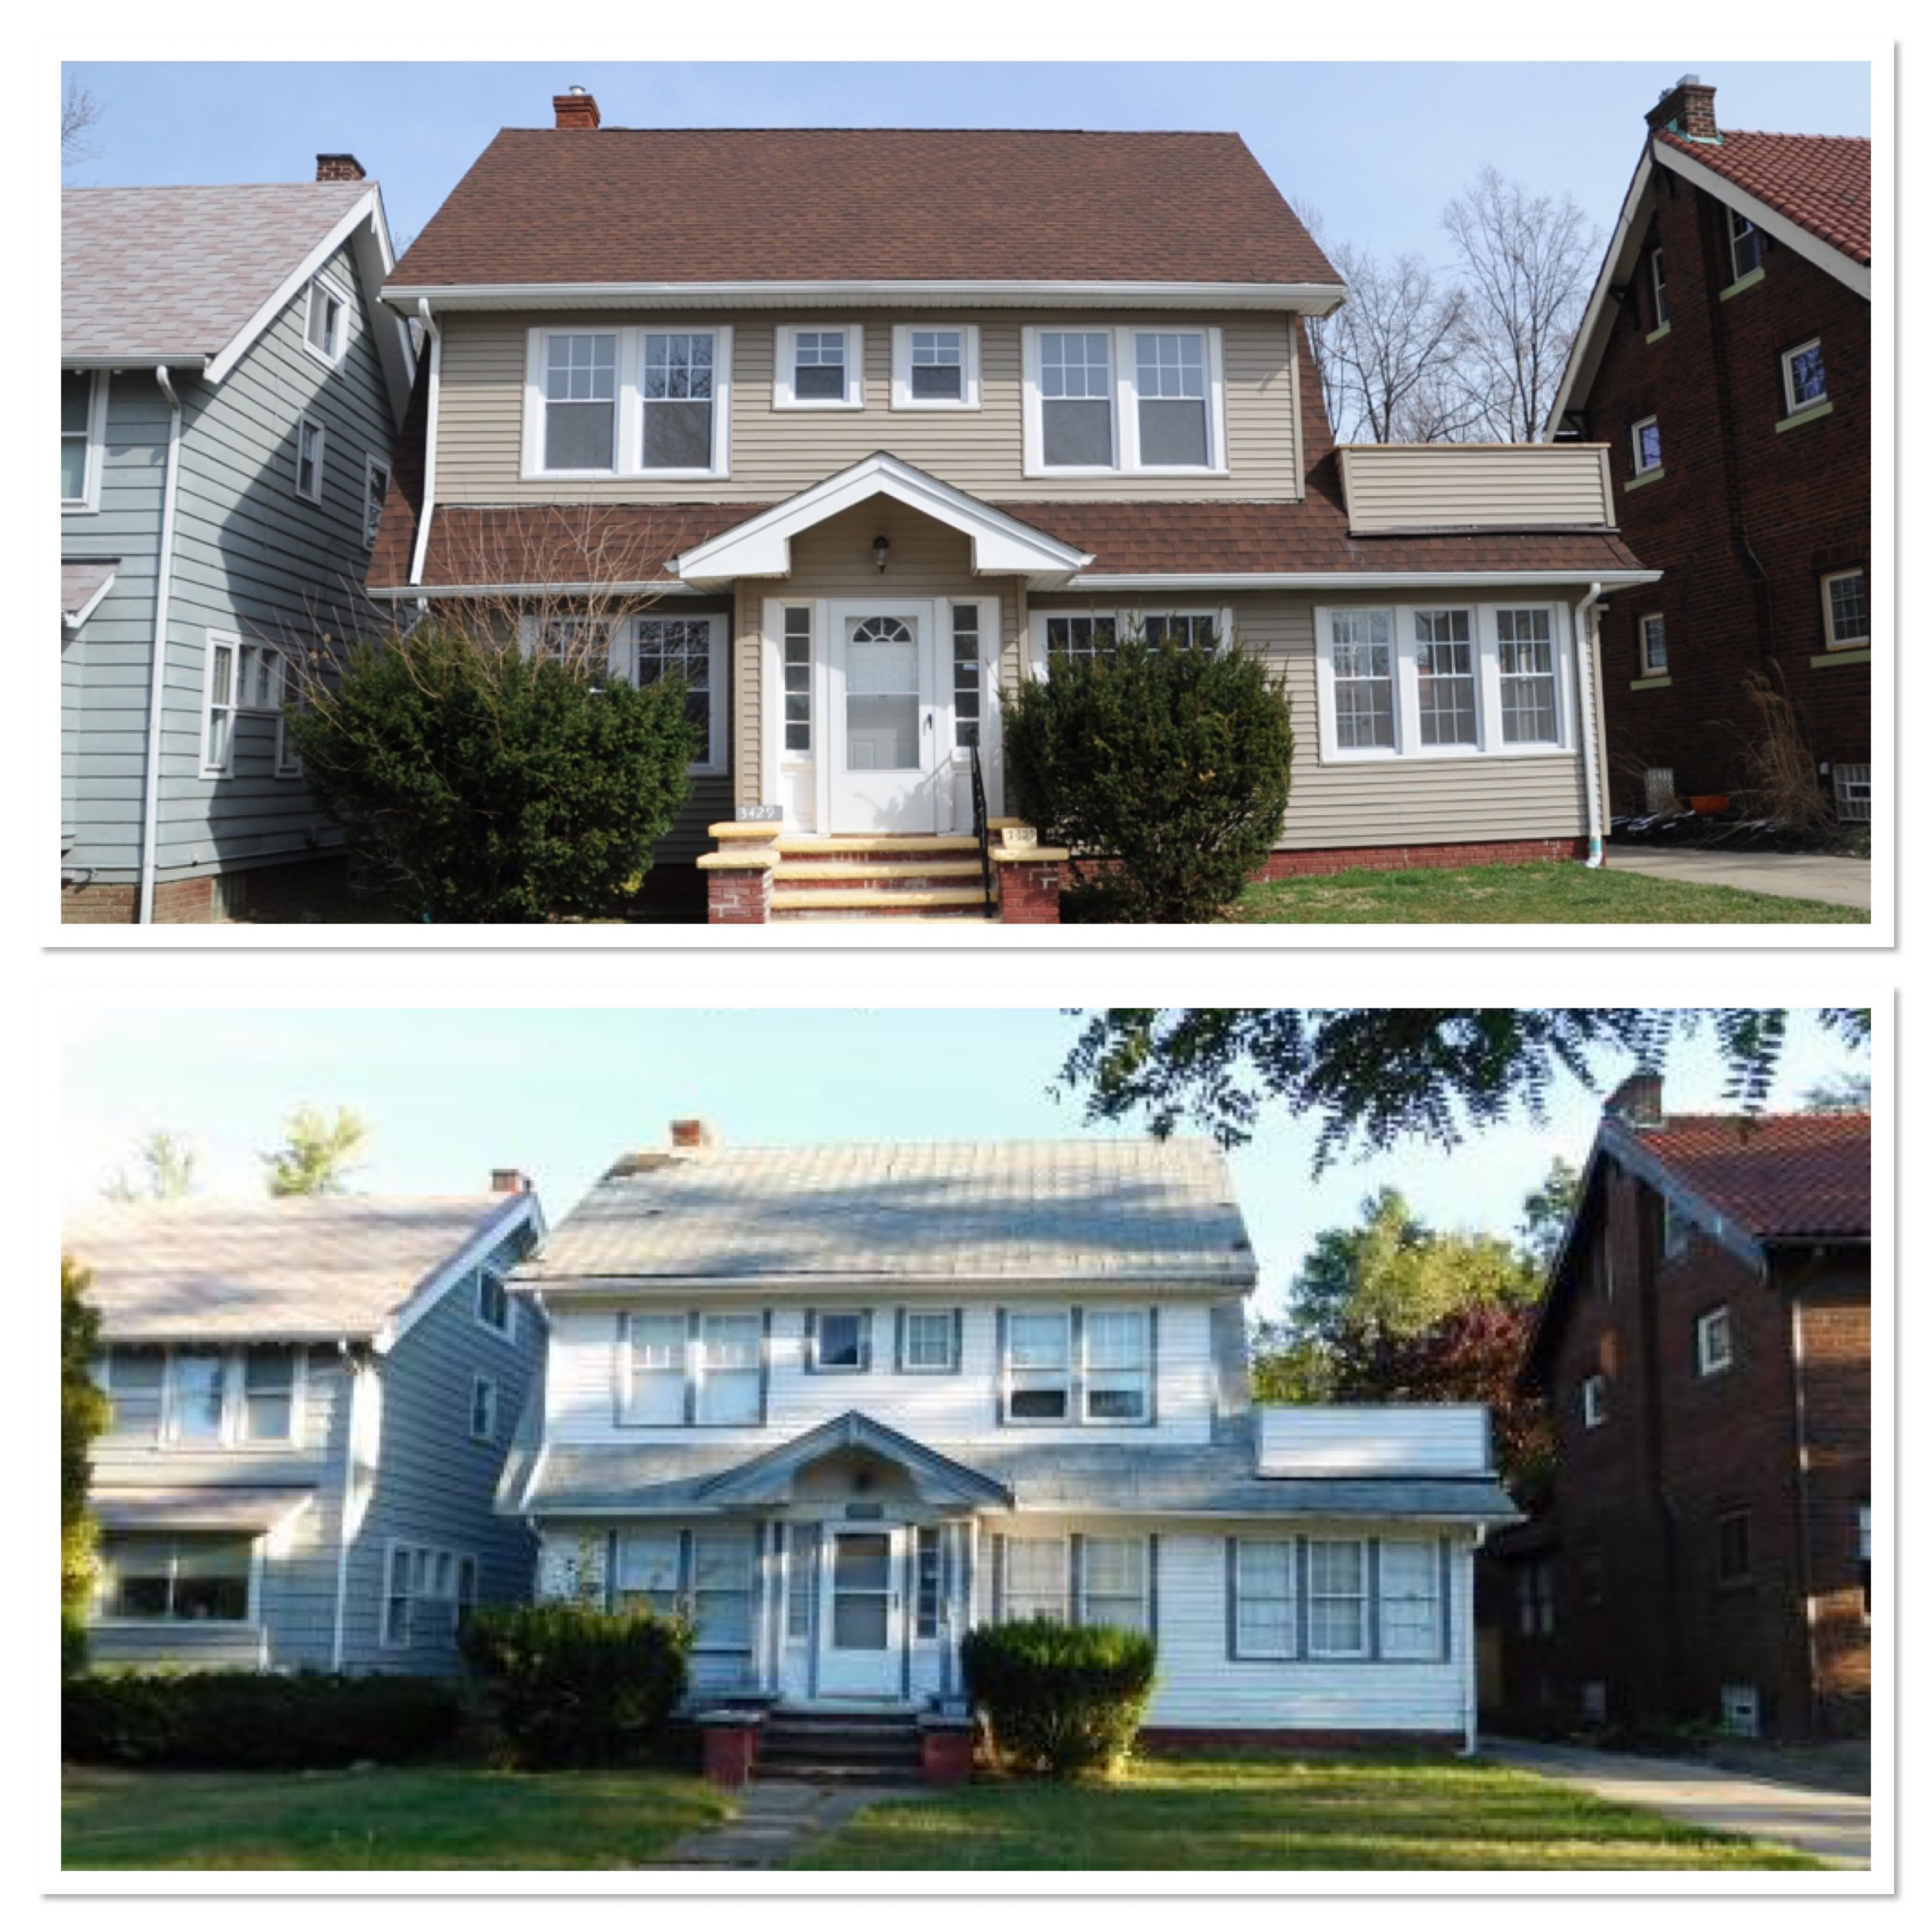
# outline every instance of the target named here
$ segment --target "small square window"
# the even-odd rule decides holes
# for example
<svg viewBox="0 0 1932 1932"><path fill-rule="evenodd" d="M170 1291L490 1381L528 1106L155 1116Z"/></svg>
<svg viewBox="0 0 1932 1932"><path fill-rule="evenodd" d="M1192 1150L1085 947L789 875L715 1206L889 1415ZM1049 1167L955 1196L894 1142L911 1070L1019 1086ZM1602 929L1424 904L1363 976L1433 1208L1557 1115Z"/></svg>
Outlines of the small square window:
<svg viewBox="0 0 1932 1932"><path fill-rule="evenodd" d="M1634 473L1640 476L1662 468L1663 463L1660 428L1657 417L1651 415L1632 423L1631 432Z"/></svg>
<svg viewBox="0 0 1932 1932"><path fill-rule="evenodd" d="M1828 400L1825 361L1820 340L1814 338L1783 352L1781 359L1786 412L1788 415L1819 405Z"/></svg>
<svg viewBox="0 0 1932 1932"><path fill-rule="evenodd" d="M1594 1429L1601 1426L1608 1419L1607 1378L1600 1373L1586 1377L1581 1385L1581 1404L1583 1419L1586 1429Z"/></svg>
<svg viewBox="0 0 1932 1932"><path fill-rule="evenodd" d="M1730 1314L1727 1305L1709 1310L1698 1318L1696 1327L1697 1371L1701 1377L1720 1374L1730 1367L1734 1359Z"/></svg>
<svg viewBox="0 0 1932 1932"><path fill-rule="evenodd" d="M1838 649L1868 647L1871 640L1868 573L1862 568L1826 574L1820 580L1827 649Z"/></svg>
<svg viewBox="0 0 1932 1932"><path fill-rule="evenodd" d="M777 361L774 399L777 408L857 408L863 405L863 331L856 325L825 328L781 328L777 331Z"/></svg>
<svg viewBox="0 0 1932 1932"><path fill-rule="evenodd" d="M903 1318L901 1369L911 1373L951 1373L958 1367L958 1322L954 1309L906 1309Z"/></svg>
<svg viewBox="0 0 1932 1932"><path fill-rule="evenodd" d="M817 1373L864 1372L869 1367L870 1315L863 1311L819 1312L816 1318L816 1331L811 1367Z"/></svg>
<svg viewBox="0 0 1932 1932"><path fill-rule="evenodd" d="M977 410L980 405L978 325L962 323L939 325L897 325L893 332L892 405L895 410Z"/></svg>

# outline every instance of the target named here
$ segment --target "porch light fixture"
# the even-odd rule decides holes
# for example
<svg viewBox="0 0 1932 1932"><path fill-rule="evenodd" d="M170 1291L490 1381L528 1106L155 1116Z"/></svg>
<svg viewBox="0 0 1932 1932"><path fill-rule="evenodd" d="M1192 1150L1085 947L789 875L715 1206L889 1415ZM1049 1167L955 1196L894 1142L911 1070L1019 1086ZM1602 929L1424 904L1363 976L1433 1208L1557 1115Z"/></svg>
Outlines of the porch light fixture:
<svg viewBox="0 0 1932 1932"><path fill-rule="evenodd" d="M877 568L881 574L884 571L891 546L889 539L883 534L875 537L872 547L873 558Z"/></svg>

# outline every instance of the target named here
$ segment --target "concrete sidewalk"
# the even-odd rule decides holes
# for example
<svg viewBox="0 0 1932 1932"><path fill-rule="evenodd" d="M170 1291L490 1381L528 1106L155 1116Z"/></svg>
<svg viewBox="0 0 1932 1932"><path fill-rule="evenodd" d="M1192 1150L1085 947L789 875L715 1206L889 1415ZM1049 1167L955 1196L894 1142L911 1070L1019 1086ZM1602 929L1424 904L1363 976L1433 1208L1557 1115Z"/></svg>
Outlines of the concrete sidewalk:
<svg viewBox="0 0 1932 1932"><path fill-rule="evenodd" d="M1607 1800L1654 1809L1678 1822L1786 1845L1841 1866L1868 1869L1872 1853L1869 1798L1741 1776L1694 1764L1604 1752L1564 1746L1486 1737L1481 1753L1496 1761L1582 1786Z"/></svg>
<svg viewBox="0 0 1932 1932"><path fill-rule="evenodd" d="M1692 850L1611 844L1606 848L1606 870L1635 873L1681 883L1726 886L1777 896L1809 899L1867 911L1872 907L1869 860L1837 855L1721 850L1704 848Z"/></svg>

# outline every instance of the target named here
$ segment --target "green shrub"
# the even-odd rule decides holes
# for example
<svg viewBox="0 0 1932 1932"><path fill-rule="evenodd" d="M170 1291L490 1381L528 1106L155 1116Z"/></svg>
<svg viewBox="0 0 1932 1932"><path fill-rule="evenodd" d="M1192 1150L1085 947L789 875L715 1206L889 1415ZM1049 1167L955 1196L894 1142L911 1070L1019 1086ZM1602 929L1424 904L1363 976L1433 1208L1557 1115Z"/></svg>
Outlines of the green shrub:
<svg viewBox="0 0 1932 1932"><path fill-rule="evenodd" d="M1137 635L1124 640L1110 657L1056 662L1048 679L1028 681L1001 698L1006 774L1017 804L1048 844L1070 848L1088 920L1192 923L1212 919L1232 903L1272 850L1288 804L1294 740L1287 696L1260 660L1238 650L1149 644Z"/></svg>
<svg viewBox="0 0 1932 1932"><path fill-rule="evenodd" d="M1075 1778L1111 1771L1128 1756L1152 1698L1155 1677L1155 1647L1152 1638L1138 1632L1105 1626L1070 1627L1050 1619L1037 1618L972 1629L962 1641L961 1656L968 1693L984 1718L1000 1758L1011 1767L1060 1778Z"/></svg>
<svg viewBox="0 0 1932 1932"><path fill-rule="evenodd" d="M350 849L402 903L435 922L529 922L611 913L635 891L689 792L688 766L700 752L698 728L687 718L681 680L639 688L598 672L587 658L528 657L467 626L429 617L410 633L355 651L338 689L315 688L288 724L315 799L346 831Z"/></svg>
<svg viewBox="0 0 1932 1932"><path fill-rule="evenodd" d="M661 1750L671 1714L688 1687L693 1631L688 1622L642 1611L608 1612L577 1604L557 1602L480 1611L462 1639L465 1657L485 1686L491 1719L509 1761L522 1767L605 1766L638 1761Z"/></svg>
<svg viewBox="0 0 1932 1932"><path fill-rule="evenodd" d="M420 1758L448 1745L463 1721L462 1705L455 1687L441 1680L405 1676L224 1672L115 1671L78 1677L63 1687L63 1748L77 1762L273 1770L337 1767L367 1759L391 1764Z"/></svg>

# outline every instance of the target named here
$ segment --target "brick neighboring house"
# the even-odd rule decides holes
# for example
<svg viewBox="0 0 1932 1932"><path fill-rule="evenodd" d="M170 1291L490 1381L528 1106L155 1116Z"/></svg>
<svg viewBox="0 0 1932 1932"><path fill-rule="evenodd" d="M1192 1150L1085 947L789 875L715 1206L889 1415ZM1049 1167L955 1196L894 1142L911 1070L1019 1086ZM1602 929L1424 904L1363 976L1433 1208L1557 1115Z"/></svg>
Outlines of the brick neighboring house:
<svg viewBox="0 0 1932 1932"><path fill-rule="evenodd" d="M1865 139L1719 130L1713 88L1688 75L1661 97L1549 420L1552 435L1608 442L1623 540L1664 576L1657 586L1611 591L1601 634L1610 787L1617 810L1656 809L1671 797L1734 792L1747 784L1746 745L1761 732L1744 685L1752 672L1765 672L1792 700L1804 743L1841 819L1870 817L1870 143Z"/></svg>
<svg viewBox="0 0 1932 1932"><path fill-rule="evenodd" d="M1660 1080L1639 1075L1611 1096L1531 1340L1522 1374L1551 1400L1558 1446L1553 1491L1532 1519L1494 1538L1484 1563L1484 1700L1496 1718L1540 1728L1696 1720L1784 1739L1857 1733L1869 1721L1869 1116L1863 1113L1740 1117L1665 1115Z"/></svg>

